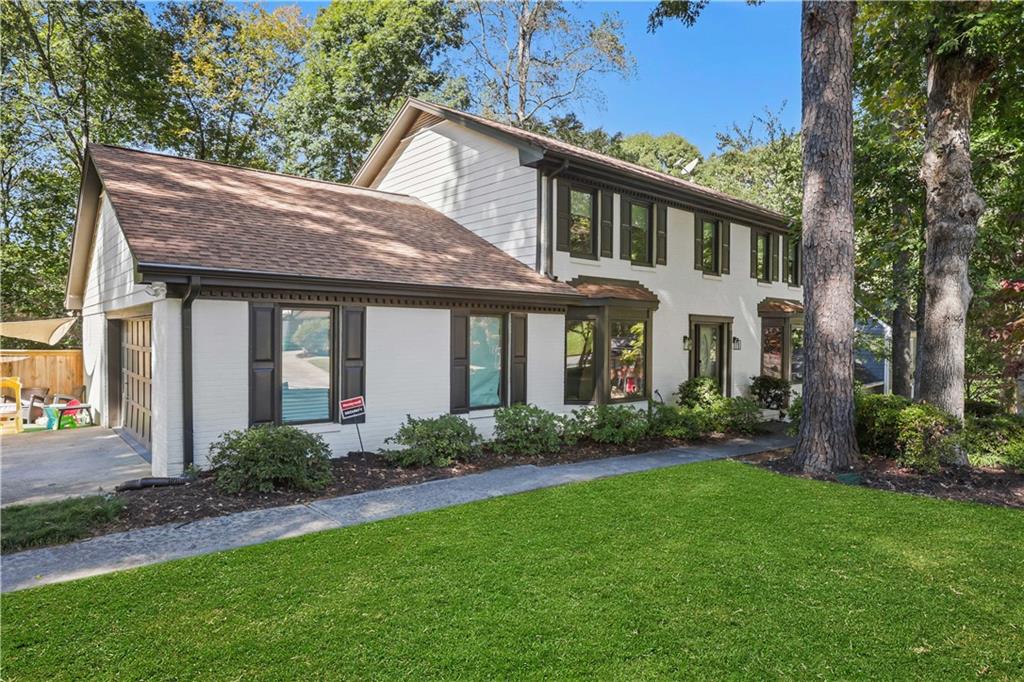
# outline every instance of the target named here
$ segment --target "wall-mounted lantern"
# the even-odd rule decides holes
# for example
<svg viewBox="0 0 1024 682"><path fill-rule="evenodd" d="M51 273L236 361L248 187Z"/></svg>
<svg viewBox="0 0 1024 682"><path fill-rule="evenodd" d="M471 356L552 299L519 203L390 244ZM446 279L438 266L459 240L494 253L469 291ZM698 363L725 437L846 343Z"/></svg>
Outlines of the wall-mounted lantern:
<svg viewBox="0 0 1024 682"><path fill-rule="evenodd" d="M732 346L733 350L737 351L741 350L741 341L739 337L734 336L732 339Z"/></svg>
<svg viewBox="0 0 1024 682"><path fill-rule="evenodd" d="M688 335L684 335L682 341L683 351L691 351L691 340Z"/></svg>

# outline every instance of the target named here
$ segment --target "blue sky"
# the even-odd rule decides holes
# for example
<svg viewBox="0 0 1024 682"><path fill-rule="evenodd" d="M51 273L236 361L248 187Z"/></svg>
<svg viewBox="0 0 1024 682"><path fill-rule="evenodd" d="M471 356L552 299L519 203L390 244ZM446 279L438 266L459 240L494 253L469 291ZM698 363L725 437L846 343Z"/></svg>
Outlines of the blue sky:
<svg viewBox="0 0 1024 682"><path fill-rule="evenodd" d="M603 108L584 103L574 109L587 126L602 126L610 131L663 133L674 130L698 146L705 155L716 151L716 132L729 129L733 123L747 124L767 107L776 112L786 102L781 121L790 129L800 126L800 2L772 2L750 7L746 2L715 0L705 9L694 28L687 28L677 21L668 22L654 34L646 33L647 18L655 2L586 2L573 9L598 22L603 12L616 11L624 23L624 40L637 62L636 76L628 81L612 76L599 78L595 84L605 95ZM300 2L304 12L313 15L323 2ZM290 2L269 2L270 6Z"/></svg>

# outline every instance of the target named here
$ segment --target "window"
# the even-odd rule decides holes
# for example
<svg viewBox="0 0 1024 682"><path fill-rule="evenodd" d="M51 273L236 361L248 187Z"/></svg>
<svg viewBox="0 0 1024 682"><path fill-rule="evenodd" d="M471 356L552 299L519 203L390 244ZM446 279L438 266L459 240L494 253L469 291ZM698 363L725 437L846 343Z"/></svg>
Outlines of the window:
<svg viewBox="0 0 1024 682"><path fill-rule="evenodd" d="M651 208L648 204L633 202L629 202L628 214L629 222L629 251L631 263L649 265L653 265L652 253L651 224Z"/></svg>
<svg viewBox="0 0 1024 682"><path fill-rule="evenodd" d="M609 398L613 401L643 399L646 395L645 373L647 350L646 346L647 332L647 322L642 320L610 320L609 355L610 360L609 375Z"/></svg>
<svg viewBox="0 0 1024 682"><path fill-rule="evenodd" d="M792 286L800 286L802 278L800 256L800 242L799 238L787 237L786 242L785 281Z"/></svg>
<svg viewBox="0 0 1024 682"><path fill-rule="evenodd" d="M503 403L502 379L503 373L503 326L504 318L500 316L469 316L469 408L474 409L500 407Z"/></svg>
<svg viewBox="0 0 1024 682"><path fill-rule="evenodd" d="M755 232L755 276L758 281L763 282L769 282L771 279L771 238L769 234L765 232Z"/></svg>
<svg viewBox="0 0 1024 682"><path fill-rule="evenodd" d="M565 401L569 403L590 403L594 396L596 376L595 351L596 319L571 320L567 318L565 328Z"/></svg>
<svg viewBox="0 0 1024 682"><path fill-rule="evenodd" d="M702 258L701 256L702 270L707 273L718 274L721 272L720 265L720 230L721 226L720 221L707 218L703 218L701 223L702 237Z"/></svg>
<svg viewBox="0 0 1024 682"><path fill-rule="evenodd" d="M762 319L762 352L761 373L768 376L785 379L794 384L802 384L804 369L803 325L802 318L795 317L791 318L771 319Z"/></svg>
<svg viewBox="0 0 1024 682"><path fill-rule="evenodd" d="M333 337L332 310L315 308L280 308L281 323L280 420L284 423L296 423L330 421L332 414Z"/></svg>
<svg viewBox="0 0 1024 682"><path fill-rule="evenodd" d="M571 189L570 194L569 236L570 244L570 255L579 257L592 258L597 258L597 232L595 228L596 200L596 192Z"/></svg>

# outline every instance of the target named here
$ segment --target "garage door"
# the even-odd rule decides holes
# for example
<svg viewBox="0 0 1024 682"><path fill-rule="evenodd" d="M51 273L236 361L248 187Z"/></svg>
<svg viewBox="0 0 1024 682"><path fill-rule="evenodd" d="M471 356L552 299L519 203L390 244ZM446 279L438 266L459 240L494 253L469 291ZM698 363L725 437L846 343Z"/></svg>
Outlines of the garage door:
<svg viewBox="0 0 1024 682"><path fill-rule="evenodd" d="M151 347L152 319L147 317L127 319L122 322L122 370L121 403L122 427L148 448L151 442L152 416L151 408L152 402L152 354Z"/></svg>

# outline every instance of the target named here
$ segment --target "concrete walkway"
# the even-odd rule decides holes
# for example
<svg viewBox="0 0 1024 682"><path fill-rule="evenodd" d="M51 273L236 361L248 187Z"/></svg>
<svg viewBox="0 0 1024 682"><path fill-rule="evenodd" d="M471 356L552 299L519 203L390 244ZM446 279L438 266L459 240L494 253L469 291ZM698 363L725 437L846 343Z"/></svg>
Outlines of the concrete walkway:
<svg viewBox="0 0 1024 682"><path fill-rule="evenodd" d="M55 431L30 432L3 435L0 445L0 503L4 505L53 501L73 497L113 491L114 487L126 480L148 476L151 472L150 464L113 430L99 426Z"/></svg>
<svg viewBox="0 0 1024 682"><path fill-rule="evenodd" d="M677 465L755 453L792 444L792 439L779 434L749 439L735 439L728 442L543 467L528 465L497 469L478 474L321 500L308 504L249 511L182 524L171 524L112 534L56 547L28 550L3 557L0 567L0 588L6 592L254 544L452 506L520 492Z"/></svg>

